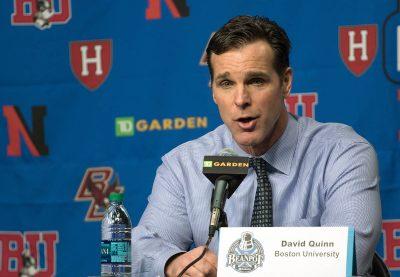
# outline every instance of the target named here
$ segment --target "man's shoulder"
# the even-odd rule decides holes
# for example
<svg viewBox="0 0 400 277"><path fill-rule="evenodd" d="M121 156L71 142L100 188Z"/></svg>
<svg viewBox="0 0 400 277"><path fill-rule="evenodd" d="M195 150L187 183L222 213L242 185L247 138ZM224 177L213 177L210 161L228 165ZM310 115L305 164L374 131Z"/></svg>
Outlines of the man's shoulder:
<svg viewBox="0 0 400 277"><path fill-rule="evenodd" d="M369 144L369 142L355 131L352 127L345 124L339 123L325 123L319 122L311 118L301 117L299 118L300 128L300 139L307 142L318 145L329 145L334 146L340 144L344 146L358 143L365 144Z"/></svg>
<svg viewBox="0 0 400 277"><path fill-rule="evenodd" d="M186 157L195 158L202 158L206 155L218 155L221 149L228 147L230 147L231 141L231 136L229 131L225 125L220 125L215 129L198 138L184 143L176 147L167 153L163 156L163 160L167 159L182 158Z"/></svg>

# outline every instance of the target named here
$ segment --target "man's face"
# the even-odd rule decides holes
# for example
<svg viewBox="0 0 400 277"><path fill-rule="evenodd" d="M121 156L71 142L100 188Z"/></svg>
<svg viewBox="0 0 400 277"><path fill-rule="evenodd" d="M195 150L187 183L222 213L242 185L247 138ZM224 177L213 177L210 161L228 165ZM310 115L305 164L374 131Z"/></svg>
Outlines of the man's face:
<svg viewBox="0 0 400 277"><path fill-rule="evenodd" d="M265 41L256 41L241 48L231 50L220 55L212 54L211 61L213 72L212 88L214 101L217 105L222 119L232 134L234 139L244 151L254 155L260 155L267 151L282 134L286 126L287 114L284 103L284 98L290 94L292 73L289 67L281 78L273 67L274 55L272 48Z"/></svg>

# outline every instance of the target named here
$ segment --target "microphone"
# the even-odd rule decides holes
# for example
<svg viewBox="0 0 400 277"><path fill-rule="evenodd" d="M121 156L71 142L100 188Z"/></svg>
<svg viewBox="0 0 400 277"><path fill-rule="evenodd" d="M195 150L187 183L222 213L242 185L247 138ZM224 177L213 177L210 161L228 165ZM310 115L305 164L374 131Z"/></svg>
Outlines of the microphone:
<svg viewBox="0 0 400 277"><path fill-rule="evenodd" d="M209 230L209 237L213 237L216 231L221 225L221 217L226 220L226 217L224 211L224 206L227 198L230 198L247 174L249 166L249 158L245 157L239 157L232 149L226 148L219 153L219 156L205 156L203 164L203 174L214 184L214 188L211 203L211 216Z"/></svg>
<svg viewBox="0 0 400 277"><path fill-rule="evenodd" d="M203 167L203 174L215 185L214 188L211 203L211 215L208 239L200 256L195 259L184 268L181 271L178 275L178 277L182 277L186 270L203 258L216 231L223 223L226 227L226 216L224 212L224 207L226 198L230 198L247 174L249 166L249 158L245 157L239 157L232 149L226 148L219 153L219 156L204 156ZM221 221L221 216L222 218L222 224Z"/></svg>

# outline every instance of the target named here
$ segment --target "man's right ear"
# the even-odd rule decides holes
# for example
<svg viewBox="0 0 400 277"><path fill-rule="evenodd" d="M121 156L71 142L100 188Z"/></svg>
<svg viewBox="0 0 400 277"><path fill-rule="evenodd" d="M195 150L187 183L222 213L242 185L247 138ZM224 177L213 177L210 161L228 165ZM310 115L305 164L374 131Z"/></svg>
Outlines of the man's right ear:
<svg viewBox="0 0 400 277"><path fill-rule="evenodd" d="M216 98L215 95L213 88L212 91L212 95L214 103L217 104Z"/></svg>

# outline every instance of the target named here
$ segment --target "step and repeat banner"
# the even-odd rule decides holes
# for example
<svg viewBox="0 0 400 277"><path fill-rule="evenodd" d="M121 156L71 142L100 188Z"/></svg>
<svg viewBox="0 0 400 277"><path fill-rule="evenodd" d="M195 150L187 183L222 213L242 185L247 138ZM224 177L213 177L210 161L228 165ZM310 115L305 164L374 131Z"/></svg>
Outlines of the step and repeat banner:
<svg viewBox="0 0 400 277"><path fill-rule="evenodd" d="M373 144L379 156L383 213L382 235L377 250L390 268L393 276L400 276L400 76L400 2L393 0L320 1L270 0L247 1L243 0L118 0L9 0L0 2L0 209L0 276L15 276L35 260L38 276L80 276L97 275L100 271L100 224L110 191L124 191L125 203L135 226L143 212L161 156L179 144L198 137L218 126L221 122L208 85L209 79L204 52L210 36L231 17L241 14L262 15L275 20L286 29L292 43L291 65L294 69L294 84L291 95L286 102L288 110L294 114L311 117L323 122L338 122L350 125Z"/></svg>

